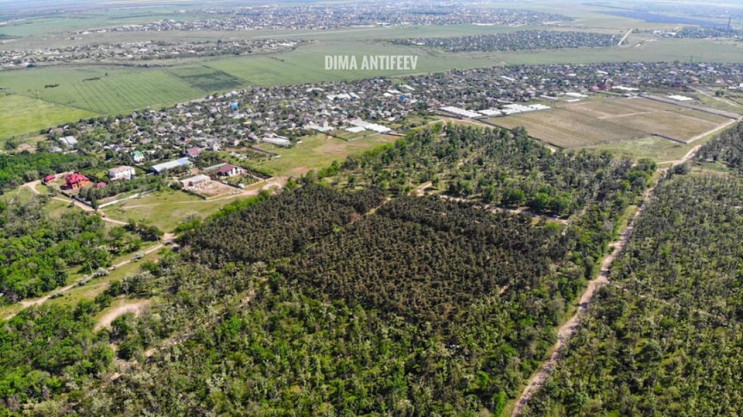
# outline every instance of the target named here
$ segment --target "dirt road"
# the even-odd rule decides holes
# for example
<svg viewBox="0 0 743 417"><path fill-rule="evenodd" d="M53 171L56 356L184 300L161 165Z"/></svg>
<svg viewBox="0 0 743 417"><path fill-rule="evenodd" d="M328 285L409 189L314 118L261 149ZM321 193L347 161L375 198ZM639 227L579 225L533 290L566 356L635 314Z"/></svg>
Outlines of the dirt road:
<svg viewBox="0 0 743 417"><path fill-rule="evenodd" d="M623 251L631 236L638 218L640 218L652 196L658 183L656 182L643 193L643 202L635 213L628 225L621 233L619 240L612 244L613 250L602 262L600 272L596 278L589 282L586 289L580 298L579 306L574 315L558 329L557 340L551 351L549 358L544 362L540 368L529 380L526 387L517 401L510 416L515 417L520 415L524 407L532 397L546 382L551 372L560 361L564 348L569 340L577 331L582 317L587 311L598 288L609 283L609 272L612 264L618 255ZM670 162L672 166L682 164L693 158L701 147L699 144L689 151L683 158ZM664 173L666 169L660 169L659 173Z"/></svg>
<svg viewBox="0 0 743 417"><path fill-rule="evenodd" d="M25 309L26 308L37 305L41 305L45 303L51 298L59 294L63 294L78 285L80 282L90 278L90 276L83 276L82 278L64 287L57 289L42 297L34 299L28 299L20 301L21 306ZM164 247L166 241L172 241L174 235L170 234L166 234L163 239L163 243L160 243L145 251L144 254L148 254L158 250ZM136 255L133 255L125 260L113 265L115 269L117 269L130 263L135 260ZM2 318L6 321L14 317L18 313L15 313Z"/></svg>
<svg viewBox="0 0 743 417"><path fill-rule="evenodd" d="M133 300L120 305L119 305L108 311L100 318L93 331L97 331L105 327L110 328L112 322L121 315L128 313L132 313L138 316L150 302L150 300Z"/></svg>

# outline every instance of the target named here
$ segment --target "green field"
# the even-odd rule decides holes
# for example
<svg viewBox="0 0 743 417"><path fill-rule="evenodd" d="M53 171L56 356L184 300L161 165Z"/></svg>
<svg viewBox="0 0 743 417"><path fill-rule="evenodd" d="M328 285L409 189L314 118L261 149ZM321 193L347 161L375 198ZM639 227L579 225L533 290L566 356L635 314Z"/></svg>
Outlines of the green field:
<svg viewBox="0 0 743 417"><path fill-rule="evenodd" d="M0 141L15 136L38 132L40 130L66 122L96 115L94 113L84 110L16 95L0 96Z"/></svg>
<svg viewBox="0 0 743 417"><path fill-rule="evenodd" d="M694 145L685 145L665 139L657 137L645 137L637 139L586 147L586 149L604 150L609 151L620 156L626 156L634 159L647 158L662 162L677 160L683 157Z"/></svg>
<svg viewBox="0 0 743 417"><path fill-rule="evenodd" d="M327 167L334 161L342 162L349 155L356 154L383 144L394 142L397 138L393 136L379 134L371 135L365 138L347 142L322 134L318 134L301 138L302 142L291 148L283 148L269 144L260 144L261 148L281 155L281 157L258 163L252 165L275 175L290 176L300 176L311 170L317 170Z"/></svg>
<svg viewBox="0 0 743 417"><path fill-rule="evenodd" d="M192 86L203 91L215 91L226 90L239 87L244 84L244 81L224 72L203 65L197 66L187 66L171 68L168 72L178 77L185 81Z"/></svg>
<svg viewBox="0 0 743 417"><path fill-rule="evenodd" d="M93 66L78 68L43 68L20 71L10 71L0 75L0 84L17 94L104 114L114 114L150 106L162 106L204 96L205 92L191 86L184 80L161 69L137 69ZM45 88L45 85L60 84L53 88Z"/></svg>
<svg viewBox="0 0 743 417"><path fill-rule="evenodd" d="M142 222L153 225L166 232L171 231L188 216L195 215L203 218L213 213L232 200L228 198L224 199L206 200L180 191L166 190L160 192L152 193L140 198L133 199L102 209L109 217L116 220L125 221L133 220L137 222Z"/></svg>

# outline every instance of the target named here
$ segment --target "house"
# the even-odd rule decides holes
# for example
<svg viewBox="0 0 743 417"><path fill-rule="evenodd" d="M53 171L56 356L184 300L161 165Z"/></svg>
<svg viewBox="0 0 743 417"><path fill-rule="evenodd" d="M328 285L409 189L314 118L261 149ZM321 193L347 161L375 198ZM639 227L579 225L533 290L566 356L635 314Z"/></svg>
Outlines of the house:
<svg viewBox="0 0 743 417"><path fill-rule="evenodd" d="M193 147L186 150L185 155L187 157L193 158L197 158L201 155L202 151L200 149Z"/></svg>
<svg viewBox="0 0 743 417"><path fill-rule="evenodd" d="M104 188L108 185L104 182L98 182L96 185L97 188Z"/></svg>
<svg viewBox="0 0 743 417"><path fill-rule="evenodd" d="M77 189L82 187L90 183L90 179L83 175L79 173L73 173L65 176L65 181L68 189Z"/></svg>
<svg viewBox="0 0 743 417"><path fill-rule="evenodd" d="M185 188L189 187L193 187L201 185L206 184L211 181L210 177L203 175L198 175L188 178L184 179L180 181L183 187Z"/></svg>
<svg viewBox="0 0 743 417"><path fill-rule="evenodd" d="M140 163L144 161L145 160L145 156L144 155L141 151L135 151L131 153L132 160L136 163Z"/></svg>
<svg viewBox="0 0 743 417"><path fill-rule="evenodd" d="M43 183L46 184L51 182L55 180L56 178L56 176L54 175L48 175L43 178Z"/></svg>
<svg viewBox="0 0 743 417"><path fill-rule="evenodd" d="M217 170L217 175L225 177L231 177L244 174L247 172L244 168L232 165L233 164L225 164Z"/></svg>
<svg viewBox="0 0 743 417"><path fill-rule="evenodd" d="M118 166L120 167L111 168L108 173L109 177L113 180L128 180L132 179L135 175L135 169L130 166Z"/></svg>

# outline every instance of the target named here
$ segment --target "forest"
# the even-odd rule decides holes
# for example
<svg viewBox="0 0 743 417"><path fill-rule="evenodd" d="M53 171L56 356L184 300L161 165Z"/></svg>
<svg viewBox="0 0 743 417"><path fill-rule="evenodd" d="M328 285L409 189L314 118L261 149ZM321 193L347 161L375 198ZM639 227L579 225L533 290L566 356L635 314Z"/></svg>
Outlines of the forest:
<svg viewBox="0 0 743 417"><path fill-rule="evenodd" d="M743 174L743 124L739 123L731 128L723 132L714 140L709 142L702 146L697 155L697 160L702 161L714 162L723 164L734 172L739 174Z"/></svg>
<svg viewBox="0 0 743 417"><path fill-rule="evenodd" d="M582 329L570 343L563 363L556 369L553 377L532 401L526 416L583 416L606 415L639 416L667 415L688 416L706 415L735 416L743 414L743 348L743 288L741 284L743 252L743 188L739 180L717 176L689 175L669 177L655 190L655 196L639 221L629 244L612 267L609 285L600 290L597 301L581 323ZM723 135L722 144L715 144L714 149L723 149L727 140Z"/></svg>
<svg viewBox="0 0 743 417"><path fill-rule="evenodd" d="M490 129L448 124L444 127L438 126L409 132L407 136L386 147L358 156L349 157L342 166L346 174L338 176L350 187L366 184L374 184L393 193L407 193L417 185L430 181L434 190L449 196L470 199L498 206L514 208L525 207L536 213L566 217L618 190L629 191L644 188L654 167L650 161L643 161L634 168L632 160L614 157L609 152L553 152L542 144L530 138L522 128L514 133L504 129ZM445 135L446 140L437 140L440 134Z"/></svg>
<svg viewBox="0 0 743 417"><path fill-rule="evenodd" d="M148 227L139 227L135 225L119 226L107 229L100 217L76 210L67 212L58 217L51 216L45 209L49 196L35 196L28 201L0 202L0 291L0 304L13 303L25 298L37 296L67 283L69 276L74 273L90 274L110 265L113 256L134 252L140 248L143 241L157 240L157 234L153 235Z"/></svg>
<svg viewBox="0 0 743 417"><path fill-rule="evenodd" d="M44 379L32 387L15 384L0 397L0 408L12 416L25 407L40 415L53 415L62 409L80 415L207 414L254 415L333 415L342 414L477 415L487 411L499 417L555 343L555 326L564 318L618 231L624 212L642 193L655 166L646 162L633 165L605 154L554 154L533 140L494 130L449 127L409 136L403 143L355 158L289 185L280 193L237 201L206 220L191 219L179 229L180 253L167 251L155 262L143 262L141 272L111 283L109 289L95 300L77 306L92 315L116 298L150 299L154 301L142 315L125 314L114 320L110 327L93 333L83 324L68 331L70 340L84 339L62 371L19 360L15 352L0 352L9 379L25 372L44 371ZM504 172L521 185L530 181L573 193L583 208L564 222L485 208L479 196L457 202L434 195L417 198L406 193L429 179L408 175L411 164L426 163L445 179L459 175L475 155L482 155L484 167L503 162ZM41 333L60 331L41 327L43 307L15 317L3 340L23 337L21 322ZM374 187L382 158L405 179ZM593 176L602 179L601 186L587 191L574 184ZM548 168L562 159L573 161L553 176ZM94 362L97 384L79 366ZM101 340L111 349L96 351L96 362L87 357ZM46 350L63 343L47 337Z"/></svg>

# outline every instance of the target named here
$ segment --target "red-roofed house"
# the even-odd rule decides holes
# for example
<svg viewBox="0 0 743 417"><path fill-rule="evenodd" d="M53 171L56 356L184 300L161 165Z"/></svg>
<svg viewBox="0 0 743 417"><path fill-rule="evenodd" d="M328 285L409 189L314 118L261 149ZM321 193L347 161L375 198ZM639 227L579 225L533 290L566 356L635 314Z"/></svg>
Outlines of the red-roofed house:
<svg viewBox="0 0 743 417"><path fill-rule="evenodd" d="M96 185L97 188L103 188L107 186L108 185L104 182L98 182Z"/></svg>
<svg viewBox="0 0 743 417"><path fill-rule="evenodd" d="M233 176L245 174L247 171L243 168L230 164L226 164L219 168L217 172L218 176L234 177Z"/></svg>
<svg viewBox="0 0 743 417"><path fill-rule="evenodd" d="M196 148L190 148L186 150L186 152L185 156L193 158L196 158L200 156L202 152L200 149Z"/></svg>
<svg viewBox="0 0 743 417"><path fill-rule="evenodd" d="M65 177L66 184L69 189L76 189L88 184L91 181L87 177L79 173L72 173Z"/></svg>
<svg viewBox="0 0 743 417"><path fill-rule="evenodd" d="M44 177L43 180L44 183L48 183L53 181L57 178L56 177L55 175L48 175Z"/></svg>

